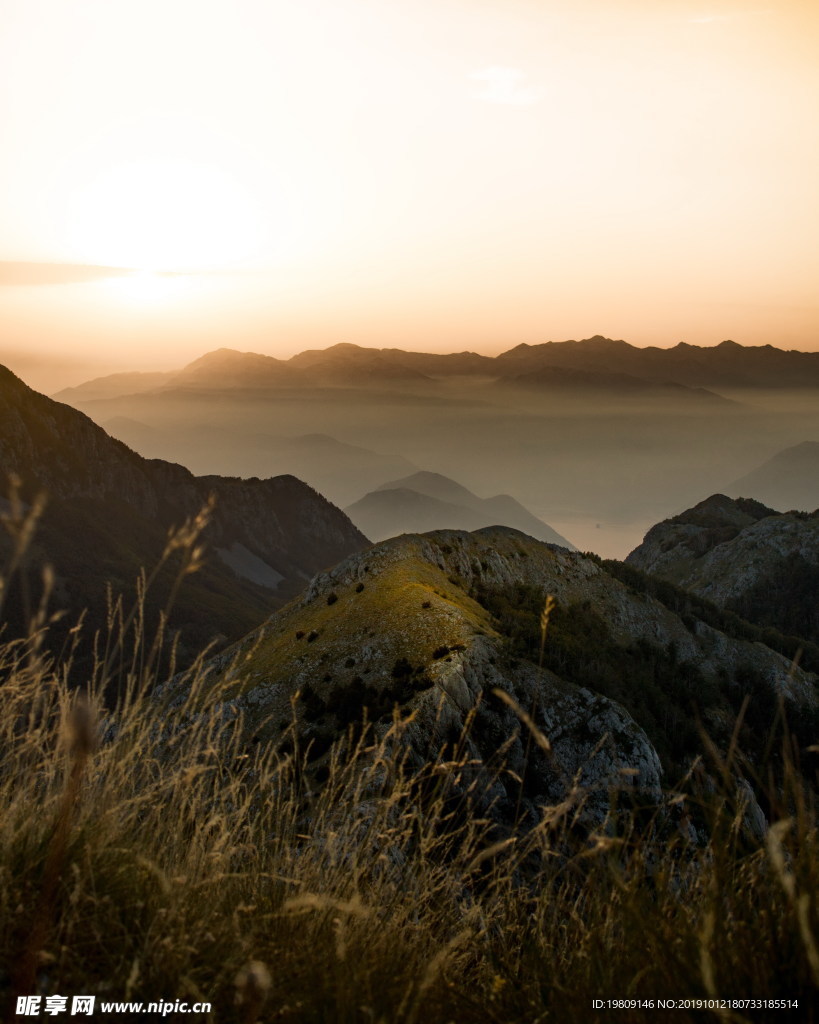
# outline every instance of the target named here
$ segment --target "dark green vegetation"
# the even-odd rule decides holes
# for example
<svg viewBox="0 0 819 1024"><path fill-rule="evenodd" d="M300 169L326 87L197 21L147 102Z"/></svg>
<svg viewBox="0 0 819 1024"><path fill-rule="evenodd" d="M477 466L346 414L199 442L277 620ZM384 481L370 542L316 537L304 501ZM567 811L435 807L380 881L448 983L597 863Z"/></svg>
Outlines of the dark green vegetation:
<svg viewBox="0 0 819 1024"><path fill-rule="evenodd" d="M150 534L158 557L144 555L131 454L120 448L122 534L107 514L98 544L83 539L99 506L74 493L63 497L77 571L92 558L127 592L127 566L160 563L136 599L106 621L88 679L88 704L70 692L67 655L41 644L41 634L0 645L0 1001L25 993L86 992L113 998L186 997L214 1002L213 1021L531 1022L605 1020L592 998L796 998L788 1019L813 1020L819 979L819 869L812 765L817 723L806 715L790 725L750 660L713 677L681 659L675 646L620 640L595 602L606 597L651 631L661 618L649 595L680 612L692 633L709 623L746 640L768 637L767 631L615 563L601 563L601 574L579 557L506 533L409 539L401 552L367 550L357 571L332 572L305 603L294 602L236 657L220 658L224 679L195 662L174 685L156 688L165 673L149 639L158 609L206 608L212 584L200 565L198 528ZM665 792L584 787L573 766L554 800L537 788L535 813L517 814L539 781L528 760L514 769L507 756L512 738L547 759L549 744L525 723L530 703L501 720L504 690L462 694L430 752L407 739L439 685L467 678L513 684L527 673L547 693L547 675L539 672L544 587L496 581L547 578L568 593L596 596L554 608L541 658L562 678L548 683L555 701L576 682L624 703L656 744L666 769ZM251 961L263 961L272 980L260 1013L244 988L236 1005L236 976ZM236 502L217 530L255 521L261 504ZM749 778L770 825L755 828L741 779ZM587 751L603 740L585 716L578 725ZM622 1008L615 1019L644 1024L652 1011ZM738 1014L741 1020L782 1020L782 1010ZM499 789L509 812L500 825L490 812ZM202 497L194 478L153 466L192 487L191 501ZM679 1022L709 1020L702 1012L679 1010ZM772 632L769 642L786 651L796 642ZM61 521L52 504L46 528L56 533ZM285 534L298 524L292 509L282 516ZM671 634L684 644L689 636L677 621ZM220 545L238 540L236 533L216 534ZM100 601L84 580L81 598Z"/></svg>
<svg viewBox="0 0 819 1024"><path fill-rule="evenodd" d="M751 765L761 765L770 753L772 727L780 721L781 707L771 687L750 662L733 666L731 672L708 676L695 664L681 660L673 643L664 646L641 640L627 645L615 639L607 623L587 600L564 607L556 605L550 617L543 664L562 678L601 693L623 705L646 732L661 759L669 781L677 784L703 749L703 731L724 748L730 743L736 726L740 725L739 742ZM598 560L603 568L638 593L650 594L686 620L691 629L701 620L729 636L764 642L773 649L796 654L801 642L755 626L665 582L650 577L623 563ZM505 588L477 586L471 594L493 615L498 631L508 638L509 657L539 661L543 589L522 583ZM803 709L789 724L790 734L803 752L819 736L819 713ZM815 658L819 651L809 644L809 654Z"/></svg>
<svg viewBox="0 0 819 1024"><path fill-rule="evenodd" d="M777 630L790 630L812 641L810 655L813 665L819 665L819 649L816 645L819 639L819 566L807 561L801 553L793 552L784 558L775 571L762 574L742 595L731 602L730 606L737 614L755 622L770 626Z"/></svg>
<svg viewBox="0 0 819 1024"><path fill-rule="evenodd" d="M810 625L809 610L816 614L815 597L819 583L819 576L814 568L807 566L802 577L797 566L794 581L788 574L795 562L788 560L783 575L767 581L769 590L754 589L758 599L737 602L728 609L721 608L704 598L658 577L650 575L624 562L600 559L588 552L586 557L594 559L608 572L636 592L651 595L677 614L691 627L697 619L729 635L745 640L762 643L791 660L798 659L799 664L808 671L819 673L819 645L811 641L811 631L793 629L797 623L778 612L776 595L792 595L790 606L798 617L802 611L802 621ZM811 596L810 585L815 588Z"/></svg>

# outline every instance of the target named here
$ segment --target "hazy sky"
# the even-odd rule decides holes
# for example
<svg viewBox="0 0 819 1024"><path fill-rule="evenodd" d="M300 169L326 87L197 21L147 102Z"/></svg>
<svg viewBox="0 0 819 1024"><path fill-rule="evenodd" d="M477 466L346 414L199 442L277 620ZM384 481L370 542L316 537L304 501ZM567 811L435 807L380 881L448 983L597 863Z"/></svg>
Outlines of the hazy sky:
<svg viewBox="0 0 819 1024"><path fill-rule="evenodd" d="M303 0L0 0L0 260L135 267L133 275L56 281L49 268L0 267L0 350L14 366L47 355L53 367L142 367L175 365L222 344L283 355L336 342L497 352L518 343L603 334L641 344L741 342L819 349L819 60L819 3L812 0Z"/></svg>

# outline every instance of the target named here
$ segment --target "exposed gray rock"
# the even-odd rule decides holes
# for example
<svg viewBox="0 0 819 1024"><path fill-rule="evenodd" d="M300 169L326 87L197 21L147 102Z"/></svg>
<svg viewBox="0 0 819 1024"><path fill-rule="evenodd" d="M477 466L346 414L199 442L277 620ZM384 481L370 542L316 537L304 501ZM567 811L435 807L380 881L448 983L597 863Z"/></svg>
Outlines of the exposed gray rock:
<svg viewBox="0 0 819 1024"><path fill-rule="evenodd" d="M819 634L809 608L798 610L801 620L789 622L787 609L765 606L787 597L787 604L793 604L788 593L796 586L798 590L812 589L815 593L814 606L819 600L819 575L819 513L777 513L753 501L716 495L687 512L658 524L649 531L641 545L628 555L626 562L646 572L658 576L699 595L719 606L733 609L751 620L776 625L782 632L795 633L816 641ZM795 596L802 606L811 595L799 592Z"/></svg>
<svg viewBox="0 0 819 1024"><path fill-rule="evenodd" d="M260 629L210 664L211 677L233 685L235 705L258 740L275 742L291 719L295 693L305 743L313 743L313 766L322 766L330 748L365 711L381 737L391 728L394 708L408 723L401 734L414 767L467 760L453 772L452 789L506 829L520 819L536 821L542 807L569 799L583 805L578 815L587 824L600 824L609 810L611 791L630 794L643 803L660 804L665 781L660 759L643 726L618 702L521 659L510 659L506 641L497 632L487 611L470 596L479 587L513 587L523 582L553 596L565 610L589 604L604 619L611 638L625 647L644 642L696 667L705 680L727 675L739 664L752 664L772 693L781 692L794 708L816 708L816 676L791 667L786 658L765 646L730 636L701 621L687 625L663 604L622 584L592 559L532 540L511 529L493 528L469 534L451 530L395 538L353 556L314 578L302 597L277 613ZM748 828L762 828L758 803L746 792ZM527 714L536 724L536 736L525 722Z"/></svg>

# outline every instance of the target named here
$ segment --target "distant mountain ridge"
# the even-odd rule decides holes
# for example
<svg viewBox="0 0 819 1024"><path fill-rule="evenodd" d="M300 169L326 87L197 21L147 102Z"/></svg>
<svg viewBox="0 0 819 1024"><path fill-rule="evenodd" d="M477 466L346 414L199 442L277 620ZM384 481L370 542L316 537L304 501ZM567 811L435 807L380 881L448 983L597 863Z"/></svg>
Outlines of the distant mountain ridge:
<svg viewBox="0 0 819 1024"><path fill-rule="evenodd" d="M93 623L103 614L105 583L110 580L115 591L132 589L140 568L152 569L160 557L170 528L197 514L212 494L216 503L203 539L217 554L190 583L191 598L183 601L175 620L193 646L222 633L240 634L299 589L313 573L369 543L343 513L294 476L247 480L215 476L196 477L180 465L139 456L81 413L34 392L8 370L0 366L0 474L20 478L22 499L30 504L41 491L49 498L30 553L31 587L38 593L39 566L50 561L57 572L59 603L75 617L89 606Z"/></svg>
<svg viewBox="0 0 819 1024"><path fill-rule="evenodd" d="M589 339L519 345L495 357L468 352L442 354L405 351L393 348L369 348L347 343L302 352L286 360L224 348L206 354L178 371L157 375L114 374L56 393L55 399L80 402L103 396L114 397L155 389L201 387L226 389L245 388L354 387L422 385L437 377L481 377L516 381L520 384L636 388L638 380L662 387L707 388L799 388L819 386L819 352L784 350L771 346L744 346L729 340L714 346L696 346L681 342L670 348L632 346L626 342L597 335Z"/></svg>
<svg viewBox="0 0 819 1024"><path fill-rule="evenodd" d="M404 533L417 533L440 529L474 530L492 526L503 526L516 529L543 542L557 544L570 550L576 550L569 541L531 513L510 495L499 495L483 500L455 481L443 475L426 471L421 471L404 478L383 484L344 510L354 522L371 540L378 541Z"/></svg>
<svg viewBox="0 0 819 1024"><path fill-rule="evenodd" d="M496 361L505 374L529 372L548 366L607 373L622 373L661 383L671 382L691 387L819 387L819 352L786 351L770 346L744 346L729 340L714 346L696 346L681 342L670 348L649 347L638 348L622 340L613 340L598 335L581 341L549 342L533 346L522 344L498 356Z"/></svg>

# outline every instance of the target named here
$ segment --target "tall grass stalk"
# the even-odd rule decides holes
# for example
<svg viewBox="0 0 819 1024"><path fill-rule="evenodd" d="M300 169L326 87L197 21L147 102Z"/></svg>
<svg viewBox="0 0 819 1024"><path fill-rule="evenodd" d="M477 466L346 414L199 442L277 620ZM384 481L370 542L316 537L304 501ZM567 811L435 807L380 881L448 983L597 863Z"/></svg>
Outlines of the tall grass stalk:
<svg viewBox="0 0 819 1024"><path fill-rule="evenodd" d="M287 745L252 743L230 697L235 689L210 682L201 659L173 685L156 692L156 667L138 609L132 616L113 600L109 636L102 638L85 712L77 712L62 661L31 653L32 640L0 644L0 985L1 995L94 993L101 998L184 999L213 1002L212 1021L530 1022L550 1020L647 1021L646 1011L625 1006L608 1016L592 1008L592 999L748 997L799 999L799 1009L786 1018L811 1022L819 974L817 959L817 838L815 808L782 732L784 776L768 803L782 812L761 841L749 836L726 757L705 777L699 765L653 815L615 811L590 835L577 827L587 794L570 779L563 802L545 807L535 828L506 835L454 797L458 780L481 778L464 754L412 768L405 739L409 724L397 712L383 736L364 725L331 751L326 782L316 784L301 740L296 701ZM102 705L113 672L125 679L114 708ZM733 1012L722 1019L785 1019L780 1012ZM675 1021L702 1021L715 1014L679 1010ZM486 785L504 769L502 753L485 772Z"/></svg>

